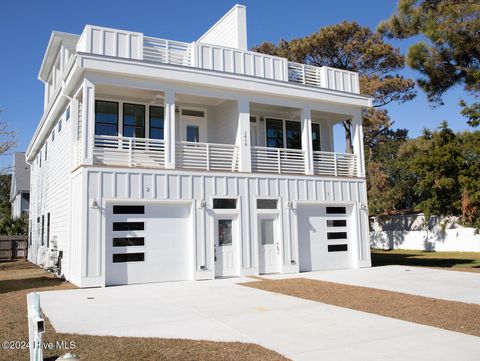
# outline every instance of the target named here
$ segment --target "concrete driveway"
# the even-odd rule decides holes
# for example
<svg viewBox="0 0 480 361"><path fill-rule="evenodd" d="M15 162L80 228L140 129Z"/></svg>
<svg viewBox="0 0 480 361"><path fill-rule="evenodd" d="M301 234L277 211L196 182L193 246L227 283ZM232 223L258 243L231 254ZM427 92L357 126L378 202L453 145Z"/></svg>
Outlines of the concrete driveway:
<svg viewBox="0 0 480 361"><path fill-rule="evenodd" d="M103 335L175 338L252 342L274 350L294 360L363 360L370 360L477 360L480 353L480 338L389 318L245 287L237 284L253 280L243 278L210 281L162 283L104 288L41 292L41 304L44 312L58 332Z"/></svg>

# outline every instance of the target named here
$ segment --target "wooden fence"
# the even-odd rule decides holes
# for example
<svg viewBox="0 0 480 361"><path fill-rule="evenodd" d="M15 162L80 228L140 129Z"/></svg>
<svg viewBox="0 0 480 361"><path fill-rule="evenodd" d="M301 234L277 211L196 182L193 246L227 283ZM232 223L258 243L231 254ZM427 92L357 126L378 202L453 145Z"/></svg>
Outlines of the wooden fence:
<svg viewBox="0 0 480 361"><path fill-rule="evenodd" d="M0 236L0 261L13 260L13 259L22 258L27 259L28 241L28 236Z"/></svg>

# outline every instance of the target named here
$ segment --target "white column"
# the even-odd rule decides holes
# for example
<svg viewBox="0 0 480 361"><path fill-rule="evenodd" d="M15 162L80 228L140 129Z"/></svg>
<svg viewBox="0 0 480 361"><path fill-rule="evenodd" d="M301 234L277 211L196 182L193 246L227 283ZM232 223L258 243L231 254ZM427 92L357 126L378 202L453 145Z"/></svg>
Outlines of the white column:
<svg viewBox="0 0 480 361"><path fill-rule="evenodd" d="M365 177L365 170L364 149L363 136L362 117L360 111L353 116L351 124L352 129L351 133L352 139L353 151L356 156L357 162L358 162L357 167L357 171L358 171L357 175L360 177Z"/></svg>
<svg viewBox="0 0 480 361"><path fill-rule="evenodd" d="M248 99L240 99L238 102L238 122L236 144L238 146L239 156L239 172L251 172L251 153L250 130L250 118L249 103Z"/></svg>
<svg viewBox="0 0 480 361"><path fill-rule="evenodd" d="M82 140L83 144L82 151L82 164L93 164L93 146L94 140L95 118L95 86L92 82L87 79L85 79L82 86L83 88L82 101L83 107L82 134Z"/></svg>
<svg viewBox="0 0 480 361"><path fill-rule="evenodd" d="M164 94L164 107L165 111L164 128L165 154L165 168L170 169L175 169L175 152L176 146L175 123L175 94L173 90L166 90Z"/></svg>
<svg viewBox="0 0 480 361"><path fill-rule="evenodd" d="M306 107L301 110L301 129L302 133L301 137L302 145L302 149L304 153L305 161L305 174L310 175L314 174L313 167L312 140L312 131L311 108Z"/></svg>

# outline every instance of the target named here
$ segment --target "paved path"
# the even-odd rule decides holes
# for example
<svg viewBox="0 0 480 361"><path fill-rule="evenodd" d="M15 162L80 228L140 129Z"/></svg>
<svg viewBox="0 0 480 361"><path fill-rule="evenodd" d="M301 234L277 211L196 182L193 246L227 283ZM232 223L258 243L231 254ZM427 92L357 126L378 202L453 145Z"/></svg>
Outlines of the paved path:
<svg viewBox="0 0 480 361"><path fill-rule="evenodd" d="M235 284L252 279L226 279L214 281L176 282L103 288L41 292L41 307L58 332L98 335L135 336L253 342L274 350L294 360L327 360L370 361L421 360L450 361L477 360L480 353L480 338L389 318L250 288Z"/></svg>
<svg viewBox="0 0 480 361"><path fill-rule="evenodd" d="M369 287L388 290L429 297L462 302L480 304L480 273L454 271L435 269L424 267L389 266L371 268L308 272L295 275L278 275L266 276L269 278L276 279L280 278L301 277L359 286Z"/></svg>

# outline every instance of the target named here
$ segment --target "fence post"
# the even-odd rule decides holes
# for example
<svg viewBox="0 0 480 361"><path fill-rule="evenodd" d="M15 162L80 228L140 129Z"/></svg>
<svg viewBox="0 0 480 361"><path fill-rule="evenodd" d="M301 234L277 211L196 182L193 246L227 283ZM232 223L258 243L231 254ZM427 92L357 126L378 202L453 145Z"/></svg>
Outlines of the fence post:
<svg viewBox="0 0 480 361"><path fill-rule="evenodd" d="M42 336L45 330L43 317L41 316L40 305L40 300L38 292L32 292L27 294L27 308L29 336L30 361L42 361L43 357Z"/></svg>

